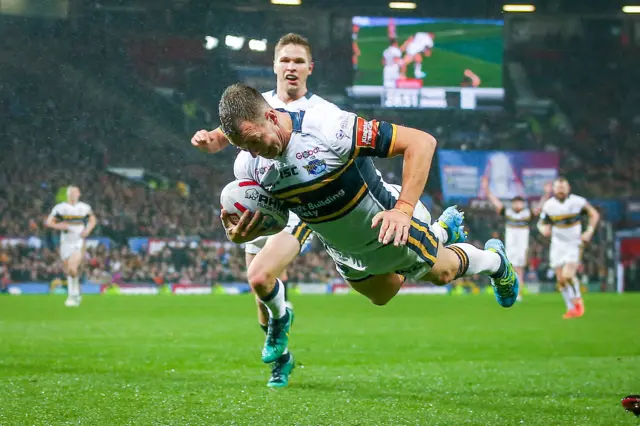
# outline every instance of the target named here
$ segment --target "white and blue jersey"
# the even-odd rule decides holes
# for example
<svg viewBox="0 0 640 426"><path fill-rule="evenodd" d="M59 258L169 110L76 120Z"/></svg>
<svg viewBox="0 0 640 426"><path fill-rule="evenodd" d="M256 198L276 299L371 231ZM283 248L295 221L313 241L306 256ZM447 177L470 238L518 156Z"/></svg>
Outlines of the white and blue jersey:
<svg viewBox="0 0 640 426"><path fill-rule="evenodd" d="M294 101L287 104L277 97L276 90L263 92L262 95L272 108L284 109L290 111L296 111L305 110L317 106L330 106L336 108L338 107L327 101L321 97L308 91L304 96ZM312 239L312 232L305 224L301 222L297 215L290 213L288 222L284 231L290 233L296 237L300 243L302 253L308 248ZM245 245L245 251L250 254L257 254L265 246L268 237L259 237ZM253 160L249 152L241 151L236 158L234 168L238 167L242 168L244 164Z"/></svg>
<svg viewBox="0 0 640 426"><path fill-rule="evenodd" d="M385 122L369 121L331 105L312 108L306 111L289 112L293 123L293 132L285 150L279 158L271 160L247 155L248 161L235 167L236 177L253 179L279 199L317 234L336 263L340 273L349 281L358 281L373 275L395 272L414 278L424 275L435 263L438 247L437 239L429 229L425 206L415 209L407 247L384 245L378 242L379 229L371 229L372 218L379 212L394 208L397 198L381 178L370 157L389 157L395 142L396 126Z"/></svg>

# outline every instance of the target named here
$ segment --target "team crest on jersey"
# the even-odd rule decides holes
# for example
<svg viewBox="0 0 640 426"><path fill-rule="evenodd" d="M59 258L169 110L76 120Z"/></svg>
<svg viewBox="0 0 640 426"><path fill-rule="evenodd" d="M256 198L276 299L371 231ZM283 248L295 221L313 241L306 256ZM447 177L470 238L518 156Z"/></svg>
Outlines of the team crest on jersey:
<svg viewBox="0 0 640 426"><path fill-rule="evenodd" d="M326 162L324 159L312 159L308 164L304 166L308 173L314 176L316 176L320 174L325 171L327 167Z"/></svg>

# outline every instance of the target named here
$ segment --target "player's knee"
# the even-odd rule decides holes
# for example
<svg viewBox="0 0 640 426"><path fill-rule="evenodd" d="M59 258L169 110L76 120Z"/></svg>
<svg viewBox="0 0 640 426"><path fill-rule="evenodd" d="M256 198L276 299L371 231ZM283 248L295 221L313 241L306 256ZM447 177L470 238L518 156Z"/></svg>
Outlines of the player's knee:
<svg viewBox="0 0 640 426"><path fill-rule="evenodd" d="M247 274L247 279L249 284L254 291L260 292L265 290L272 284L275 279L275 276L273 276L267 272L259 269L254 269L250 268Z"/></svg>
<svg viewBox="0 0 640 426"><path fill-rule="evenodd" d="M383 296L374 295L376 296L371 296L369 297L372 303L377 306L383 306L387 304L393 297L394 296L387 296L381 295Z"/></svg>
<svg viewBox="0 0 640 426"><path fill-rule="evenodd" d="M77 266L69 266L67 269L67 274L73 277L75 277L77 276L79 271Z"/></svg>
<svg viewBox="0 0 640 426"><path fill-rule="evenodd" d="M443 286L448 284L456 278L457 268L455 271L449 268L441 270L437 273L432 281L432 283L439 286Z"/></svg>

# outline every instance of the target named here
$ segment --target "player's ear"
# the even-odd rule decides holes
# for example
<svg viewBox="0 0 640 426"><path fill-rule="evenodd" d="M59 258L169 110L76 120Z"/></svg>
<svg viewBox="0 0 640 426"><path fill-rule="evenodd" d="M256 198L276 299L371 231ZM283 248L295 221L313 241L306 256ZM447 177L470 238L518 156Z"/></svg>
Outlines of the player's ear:
<svg viewBox="0 0 640 426"><path fill-rule="evenodd" d="M310 62L309 67L309 74L311 75L313 71L315 65L314 62Z"/></svg>
<svg viewBox="0 0 640 426"><path fill-rule="evenodd" d="M269 109L265 112L265 116L266 120L271 122L276 125L278 124L278 117L275 110L273 109Z"/></svg>

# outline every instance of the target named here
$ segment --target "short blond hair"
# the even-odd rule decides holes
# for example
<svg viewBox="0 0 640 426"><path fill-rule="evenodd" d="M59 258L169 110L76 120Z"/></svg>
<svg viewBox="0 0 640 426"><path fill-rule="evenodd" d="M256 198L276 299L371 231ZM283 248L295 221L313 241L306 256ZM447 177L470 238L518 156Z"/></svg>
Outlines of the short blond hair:
<svg viewBox="0 0 640 426"><path fill-rule="evenodd" d="M277 43L274 50L274 59L276 58L279 51L284 47L288 45L298 45L304 47L307 52L308 56L309 62L312 62L312 54L311 47L307 38L299 34L293 33L289 33L282 36Z"/></svg>

